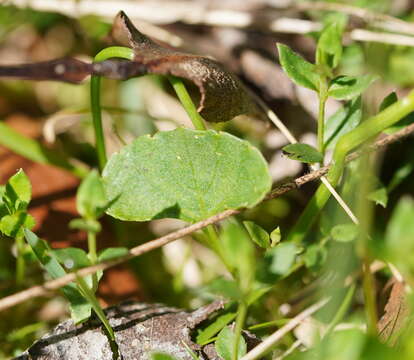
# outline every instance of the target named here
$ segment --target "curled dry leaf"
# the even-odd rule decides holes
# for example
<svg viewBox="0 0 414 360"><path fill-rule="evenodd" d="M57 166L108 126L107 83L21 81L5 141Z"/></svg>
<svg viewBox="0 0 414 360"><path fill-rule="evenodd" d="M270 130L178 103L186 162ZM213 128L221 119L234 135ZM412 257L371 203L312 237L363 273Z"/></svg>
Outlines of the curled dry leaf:
<svg viewBox="0 0 414 360"><path fill-rule="evenodd" d="M191 81L198 87L201 97L198 111L207 121L218 122L227 121L239 115L253 112L255 107L240 81L233 75L224 69L221 64L210 58L178 52L159 45L138 31L124 12L120 12L115 19L112 35L115 40L122 43L128 42L135 52L134 62L136 67L149 73L177 76ZM134 66L130 62L128 66Z"/></svg>
<svg viewBox="0 0 414 360"><path fill-rule="evenodd" d="M161 46L138 31L125 13L121 12L116 16L111 36L119 43L126 44L132 48L135 54L133 61L113 59L91 64L72 58L63 58L45 62L12 66L0 66L0 77L10 77L34 80L50 80L80 83L90 74L103 76L122 80L141 75L152 74L171 75L186 79L196 85L200 93L200 99L198 111L208 122L221 122L230 120L239 115L257 113L257 107L238 78L223 68L217 61L206 57L184 53Z"/></svg>

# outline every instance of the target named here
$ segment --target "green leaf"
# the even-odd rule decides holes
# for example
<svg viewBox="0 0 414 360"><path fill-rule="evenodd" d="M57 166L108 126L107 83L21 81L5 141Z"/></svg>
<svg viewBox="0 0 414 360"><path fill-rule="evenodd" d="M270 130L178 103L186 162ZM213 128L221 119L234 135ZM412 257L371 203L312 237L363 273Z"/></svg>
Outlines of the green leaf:
<svg viewBox="0 0 414 360"><path fill-rule="evenodd" d="M341 100L350 100L362 94L372 83L378 79L378 77L374 75L365 75L357 77L347 76L339 76L332 80L328 91L328 95L334 98Z"/></svg>
<svg viewBox="0 0 414 360"><path fill-rule="evenodd" d="M31 229L35 225L35 221L33 217L25 212L17 212L11 215L3 216L0 220L0 232L7 236L14 238L20 238L24 236L23 229L26 228Z"/></svg>
<svg viewBox="0 0 414 360"><path fill-rule="evenodd" d="M340 109L327 119L325 126L325 131L324 135L325 141L325 148L330 149L334 148L338 140L345 134L352 130L358 126L362 119L362 102L360 96L343 105Z"/></svg>
<svg viewBox="0 0 414 360"><path fill-rule="evenodd" d="M307 144L296 143L287 145L282 148L284 154L289 158L293 160L297 160L306 163L315 163L323 161L323 155L317 150L313 147Z"/></svg>
<svg viewBox="0 0 414 360"><path fill-rule="evenodd" d="M178 359L170 355L163 353L154 353L152 354L151 355L151 360L178 360Z"/></svg>
<svg viewBox="0 0 414 360"><path fill-rule="evenodd" d="M318 41L316 53L316 64L326 66L330 69L335 69L339 64L342 54L342 27L337 23L330 23L323 31Z"/></svg>
<svg viewBox="0 0 414 360"><path fill-rule="evenodd" d="M394 173L387 187L387 190L389 194L391 192L402 183L414 170L414 162L410 160L410 162L403 163Z"/></svg>
<svg viewBox="0 0 414 360"><path fill-rule="evenodd" d="M333 239L339 242L350 242L354 240L355 240L359 233L359 229L357 225L351 223L349 224L340 224L333 227L331 231L331 235Z"/></svg>
<svg viewBox="0 0 414 360"><path fill-rule="evenodd" d="M388 255L393 263L400 269L411 274L414 267L414 221L413 223L414 215L414 201L411 197L405 196L400 199L393 212L385 233L385 238L386 248L388 252Z"/></svg>
<svg viewBox="0 0 414 360"><path fill-rule="evenodd" d="M100 217L104 212L108 206L110 201L108 203L105 193L101 178L96 170L92 170L82 182L78 189L77 196L77 209L79 213L83 217L90 219L96 219Z"/></svg>
<svg viewBox="0 0 414 360"><path fill-rule="evenodd" d="M206 291L215 294L225 297L232 300L239 300L244 296L238 285L236 281L222 278L219 278L214 280L207 286L205 288Z"/></svg>
<svg viewBox="0 0 414 360"><path fill-rule="evenodd" d="M234 269L238 271L240 281L239 286L243 292L248 292L255 270L255 260L254 249L249 236L244 227L236 220L232 219L225 222L223 226L220 238L222 246L222 252L228 263L231 264Z"/></svg>
<svg viewBox="0 0 414 360"><path fill-rule="evenodd" d="M388 200L388 196L387 189L385 186L381 186L381 187L369 193L367 197L370 200L374 201L376 205L380 205L385 208L387 206Z"/></svg>
<svg viewBox="0 0 414 360"><path fill-rule="evenodd" d="M24 232L26 240L30 245L38 260L53 279L55 279L63 276L67 273L60 264L47 243L43 240L37 237L34 233L25 228ZM90 317L91 311L91 306L83 296L79 292L75 284L71 283L64 286L61 290L70 303L71 313L71 317L76 324L85 321Z"/></svg>
<svg viewBox="0 0 414 360"><path fill-rule="evenodd" d="M10 178L5 186L5 189L3 197L3 201L6 205L9 210L9 214L11 215L18 211L26 210L29 203L31 199L31 185L30 181L22 169L20 169L17 173Z"/></svg>
<svg viewBox="0 0 414 360"><path fill-rule="evenodd" d="M128 248L122 247L110 247L112 248L107 248L100 252L98 256L98 261L101 262L109 260L123 256L127 254L128 254Z"/></svg>
<svg viewBox="0 0 414 360"><path fill-rule="evenodd" d="M236 318L237 312L228 312L218 316L214 321L205 328L198 331L196 339L197 344L202 345L202 346L210 342L215 335L222 329Z"/></svg>
<svg viewBox="0 0 414 360"><path fill-rule="evenodd" d="M285 275L291 268L294 263L297 254L299 249L294 243L281 243L268 251L272 258L272 261L269 270L272 273L278 275Z"/></svg>
<svg viewBox="0 0 414 360"><path fill-rule="evenodd" d="M101 230L101 226L99 222L93 219L87 219L77 218L72 220L71 220L69 224L69 228L73 229L77 229L95 233L99 233Z"/></svg>
<svg viewBox="0 0 414 360"><path fill-rule="evenodd" d="M232 360L233 349L233 345L235 340L235 336L233 332L227 326L221 330L215 343L215 348L218 355L224 360ZM246 343L243 337L241 335L239 344L238 349L237 359L238 359L245 355L247 348Z"/></svg>
<svg viewBox="0 0 414 360"><path fill-rule="evenodd" d="M229 134L213 131L200 131L180 128L172 131L160 132L152 136L141 136L111 157L103 172L104 184L108 199L119 198L107 211L109 215L122 220L144 221L159 218L178 218L186 221L195 222L209 217L227 209L236 209L242 207L252 207L262 200L271 187L271 179L266 162L260 152L248 143Z"/></svg>
<svg viewBox="0 0 414 360"><path fill-rule="evenodd" d="M52 250L54 255L61 264L67 269L72 271L73 270L92 265L85 251L81 249L69 247L69 248L58 249L56 250Z"/></svg>
<svg viewBox="0 0 414 360"><path fill-rule="evenodd" d="M271 247L269 234L263 228L256 224L252 221L243 221L243 223L249 234L251 238L256 244L265 249Z"/></svg>
<svg viewBox="0 0 414 360"><path fill-rule="evenodd" d="M304 260L306 267L314 271L319 270L325 262L327 257L327 250L322 246L318 244L312 244L306 248L306 251L304 255Z"/></svg>
<svg viewBox="0 0 414 360"><path fill-rule="evenodd" d="M414 123L414 113L410 113L410 114L406 116L395 124L384 131L384 133L388 134L392 134L396 132L413 123ZM398 97L396 93L395 92L391 92L390 94L385 97L380 106L379 111L382 111L393 104L398 101Z"/></svg>
<svg viewBox="0 0 414 360"><path fill-rule="evenodd" d="M317 73L315 65L307 61L297 54L291 50L288 46L278 43L277 46L279 54L279 60L282 67L286 73L296 84L310 89L316 91L319 89L320 75Z"/></svg>
<svg viewBox="0 0 414 360"><path fill-rule="evenodd" d="M271 243L271 247L273 247L280 243L281 239L281 232L280 227L278 227L272 231L270 235Z"/></svg>

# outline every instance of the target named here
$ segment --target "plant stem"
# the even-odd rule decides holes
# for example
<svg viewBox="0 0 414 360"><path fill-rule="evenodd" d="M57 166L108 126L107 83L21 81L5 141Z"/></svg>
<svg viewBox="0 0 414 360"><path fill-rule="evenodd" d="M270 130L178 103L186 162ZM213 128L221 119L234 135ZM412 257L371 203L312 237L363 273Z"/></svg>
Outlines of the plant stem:
<svg viewBox="0 0 414 360"><path fill-rule="evenodd" d="M232 275L233 273L233 268L226 258L224 254L223 255L222 247L220 243L219 235L213 223L212 225L208 225L205 229L208 239L208 244L213 251L217 254L227 269Z"/></svg>
<svg viewBox="0 0 414 360"><path fill-rule="evenodd" d="M355 292L356 287L353 283L349 288L342 303L341 304L334 317L328 326L324 335L324 337L328 336L334 329L337 324L342 320L348 310Z"/></svg>
<svg viewBox="0 0 414 360"><path fill-rule="evenodd" d="M91 78L90 92L91 100L91 108L95 137L95 143L100 171L102 171L107 161L104 133L103 131L101 111L100 96L100 87L101 77L94 74ZM112 58L121 58L131 60L134 58L134 53L132 49L124 47L119 47L115 46L106 48L99 52L94 58L94 62L100 62Z"/></svg>
<svg viewBox="0 0 414 360"><path fill-rule="evenodd" d="M407 115L414 111L414 90L407 97L393 104L375 116L370 118L353 130L341 137L336 145L333 156L332 166L327 176L328 180L333 187L337 186L344 169L346 156L349 152L394 124ZM298 243L302 242L305 236L330 197L330 193L326 186L321 184L312 198L307 205L305 209L295 225L291 230L287 237L287 241L292 241Z"/></svg>
<svg viewBox="0 0 414 360"><path fill-rule="evenodd" d="M115 341L115 335L113 330L105 314L100 306L98 301L96 297L89 287L84 279L80 276L76 276L76 280L78 287L82 294L88 301L92 307L98 317L101 321L105 328L111 340L111 341Z"/></svg>
<svg viewBox="0 0 414 360"><path fill-rule="evenodd" d="M88 256L91 262L91 266L97 263L96 239L96 235L93 231L88 231L87 233L88 239L88 247L89 253L88 251ZM96 290L98 285L98 280L97 273L93 273L95 274L92 274L92 289Z"/></svg>
<svg viewBox="0 0 414 360"><path fill-rule="evenodd" d="M319 95L318 93L319 99L319 103L318 124L317 139L318 149L321 154L324 155L325 150L324 143L324 139L325 117L325 112L326 102L328 98L327 91L327 85L326 80L325 78L321 78L320 82Z"/></svg>
<svg viewBox="0 0 414 360"><path fill-rule="evenodd" d="M176 93L181 103L191 120L195 129L198 130L207 130L204 120L198 112L185 86L183 82L180 78L172 76L167 76Z"/></svg>
<svg viewBox="0 0 414 360"><path fill-rule="evenodd" d="M16 283L17 287L19 287L23 284L25 272L25 263L23 255L24 245L24 241L22 237L17 237L16 240L16 248L17 252L16 265Z"/></svg>
<svg viewBox="0 0 414 360"><path fill-rule="evenodd" d="M367 323L368 333L372 335L377 334L377 324L378 320L377 313L377 308L375 294L375 288L374 279L372 274L370 268L371 261L366 257L363 262L363 288L365 303L365 310L367 318Z"/></svg>
<svg viewBox="0 0 414 360"><path fill-rule="evenodd" d="M242 300L239 304L238 309L235 327L234 332L234 339L232 355L232 360L238 360L238 350L242 331L245 321L248 307L246 303Z"/></svg>

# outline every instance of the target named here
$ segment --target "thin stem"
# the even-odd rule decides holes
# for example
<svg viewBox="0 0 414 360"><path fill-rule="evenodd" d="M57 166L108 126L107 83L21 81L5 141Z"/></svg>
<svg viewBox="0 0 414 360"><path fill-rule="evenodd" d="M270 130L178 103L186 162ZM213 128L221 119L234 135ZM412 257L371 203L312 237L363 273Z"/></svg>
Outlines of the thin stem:
<svg viewBox="0 0 414 360"><path fill-rule="evenodd" d="M319 97L319 103L318 124L317 139L318 149L321 154L324 154L325 150L324 143L324 139L325 117L325 112L326 102L328 98L327 93L327 88L326 79L322 78L320 82Z"/></svg>
<svg viewBox="0 0 414 360"><path fill-rule="evenodd" d="M212 225L208 225L205 229L205 233L207 234L208 240L208 244L213 251L217 254L227 269L230 273L233 273L233 268L226 258L226 256L224 255L220 241L218 232L214 224L210 224Z"/></svg>
<svg viewBox="0 0 414 360"><path fill-rule="evenodd" d="M377 309L375 293L376 293L375 288L374 278L370 270L371 261L367 258L365 258L363 264L363 288L365 303L365 310L367 318L367 323L368 333L375 335L377 332L377 321L378 323Z"/></svg>
<svg viewBox="0 0 414 360"><path fill-rule="evenodd" d="M91 98L91 108L95 137L95 141L98 160L100 170L102 171L107 161L105 141L102 123L100 95L100 87L101 77L94 74L91 78L90 94ZM124 47L109 47L104 49L97 54L94 59L95 62L100 62L112 58L121 58L131 60L134 58L134 53L132 49Z"/></svg>
<svg viewBox="0 0 414 360"><path fill-rule="evenodd" d="M25 263L23 255L24 247L24 242L22 237L17 237L16 240L16 248L17 252L16 265L16 283L17 287L19 287L23 284L24 280L25 270Z"/></svg>
<svg viewBox="0 0 414 360"><path fill-rule="evenodd" d="M414 90L407 97L393 104L375 116L370 118L353 130L341 137L336 146L334 151L332 165L328 173L327 179L333 187L337 186L344 169L346 161L346 156L349 152L394 124L407 115L414 111ZM287 241L292 241L298 243L302 242L305 236L330 197L330 193L324 184L321 184L312 198L307 205L299 219L288 235Z"/></svg>
<svg viewBox="0 0 414 360"><path fill-rule="evenodd" d="M76 275L76 281L79 288L82 294L88 301L96 314L101 321L105 328L111 340L111 341L115 341L115 335L113 330L105 314L100 306L98 301L93 292L91 291L86 282L82 277Z"/></svg>
<svg viewBox="0 0 414 360"><path fill-rule="evenodd" d="M234 336L235 336L233 345L232 360L238 360L238 350L240 342L240 339L243 328L245 321L248 307L246 303L242 300L239 304L238 309L235 327L234 332Z"/></svg>
<svg viewBox="0 0 414 360"><path fill-rule="evenodd" d="M341 304L334 317L328 326L324 335L324 337L328 336L334 329L337 324L343 319L345 315L348 310L355 292L356 287L353 283L349 288L342 303Z"/></svg>
<svg viewBox="0 0 414 360"><path fill-rule="evenodd" d="M180 78L172 76L167 76L176 93L182 105L190 118L196 130L207 130L204 120L198 112L185 86L183 82Z"/></svg>
<svg viewBox="0 0 414 360"><path fill-rule="evenodd" d="M96 239L96 235L93 231L89 231L87 232L88 238L88 247L89 253L88 251L88 256L91 262L91 266L97 263ZM98 286L98 277L96 272L92 276L92 289L96 290Z"/></svg>

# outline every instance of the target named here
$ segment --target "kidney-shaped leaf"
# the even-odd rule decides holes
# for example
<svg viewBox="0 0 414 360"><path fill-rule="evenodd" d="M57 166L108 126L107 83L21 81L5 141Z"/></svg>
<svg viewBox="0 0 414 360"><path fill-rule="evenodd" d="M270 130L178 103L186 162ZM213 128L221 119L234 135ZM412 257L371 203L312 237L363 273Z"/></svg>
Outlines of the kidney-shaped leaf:
<svg viewBox="0 0 414 360"><path fill-rule="evenodd" d="M201 220L224 210L255 206L271 188L271 180L267 165L260 152L248 143L229 134L212 131L200 131L180 128L172 131L160 132L153 136L141 136L111 157L103 172L103 178L107 199L119 198L107 211L109 215L124 220L143 221L159 218L177 218L192 222Z"/></svg>

